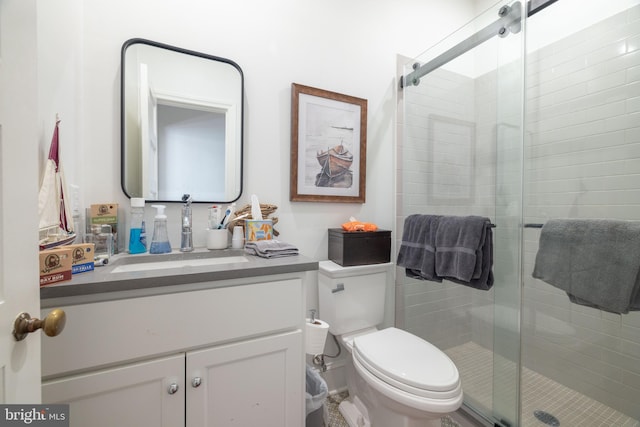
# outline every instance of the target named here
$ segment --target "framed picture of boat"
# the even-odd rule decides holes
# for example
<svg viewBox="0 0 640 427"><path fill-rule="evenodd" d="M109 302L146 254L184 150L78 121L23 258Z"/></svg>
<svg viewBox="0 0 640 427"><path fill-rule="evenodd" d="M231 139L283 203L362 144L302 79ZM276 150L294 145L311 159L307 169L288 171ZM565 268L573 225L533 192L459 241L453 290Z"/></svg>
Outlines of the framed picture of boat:
<svg viewBox="0 0 640 427"><path fill-rule="evenodd" d="M291 180L290 185L290 201L365 203L367 100L324 90L293 83L292 88Z"/></svg>

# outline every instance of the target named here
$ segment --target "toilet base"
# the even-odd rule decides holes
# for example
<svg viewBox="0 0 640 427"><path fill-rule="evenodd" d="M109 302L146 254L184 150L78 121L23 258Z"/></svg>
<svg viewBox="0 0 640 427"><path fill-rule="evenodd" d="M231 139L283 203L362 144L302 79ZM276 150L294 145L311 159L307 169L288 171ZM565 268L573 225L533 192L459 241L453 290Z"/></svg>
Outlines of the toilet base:
<svg viewBox="0 0 640 427"><path fill-rule="evenodd" d="M356 403L346 400L342 401L339 406L339 410L344 419L350 427L366 427L387 426L386 421L378 420L373 426L367 416L365 416L359 407L358 403L362 404L357 397L355 397ZM415 420L403 419L401 424L396 424L399 420L394 417L392 420L394 427L441 427L441 418L429 419L430 418Z"/></svg>
<svg viewBox="0 0 640 427"><path fill-rule="evenodd" d="M346 365L349 398L343 401L339 406L340 411L350 427L440 427L443 414L430 413L407 407L390 399L368 386L364 380L356 371L353 365L353 361L349 360Z"/></svg>
<svg viewBox="0 0 640 427"><path fill-rule="evenodd" d="M338 407L339 411L349 426L350 427L372 427L366 414L366 410L360 401L356 396L354 402L347 400L343 400Z"/></svg>

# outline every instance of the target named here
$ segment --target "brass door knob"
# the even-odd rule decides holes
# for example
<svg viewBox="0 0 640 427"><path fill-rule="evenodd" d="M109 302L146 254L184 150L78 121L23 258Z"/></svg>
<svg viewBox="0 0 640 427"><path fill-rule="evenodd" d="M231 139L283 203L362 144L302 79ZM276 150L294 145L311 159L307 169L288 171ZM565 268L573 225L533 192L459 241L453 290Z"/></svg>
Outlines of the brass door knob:
<svg viewBox="0 0 640 427"><path fill-rule="evenodd" d="M14 326L13 335L16 341L24 340L28 334L42 328L46 335L51 337L59 335L63 331L66 321L66 313L61 309L54 309L42 320L36 318L32 318L28 313L23 312L18 315L14 322Z"/></svg>

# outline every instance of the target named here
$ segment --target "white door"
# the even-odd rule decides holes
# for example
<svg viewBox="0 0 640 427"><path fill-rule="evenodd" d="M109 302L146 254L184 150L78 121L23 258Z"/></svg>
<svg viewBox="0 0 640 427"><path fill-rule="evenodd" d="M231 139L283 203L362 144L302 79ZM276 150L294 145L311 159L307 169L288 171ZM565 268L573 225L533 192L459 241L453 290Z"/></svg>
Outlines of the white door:
<svg viewBox="0 0 640 427"><path fill-rule="evenodd" d="M139 93L140 105L140 125L142 152L142 180L143 186L142 197L147 199L154 200L159 199L158 174L158 140L157 99L152 88L149 80L147 63L140 64L140 89Z"/></svg>
<svg viewBox="0 0 640 427"><path fill-rule="evenodd" d="M38 188L38 140L36 0L0 0L0 217L0 403L40 404L40 332L31 334L23 341L16 342L13 337L13 322L18 313L25 312L37 317L40 311L38 267L38 210L37 206Z"/></svg>

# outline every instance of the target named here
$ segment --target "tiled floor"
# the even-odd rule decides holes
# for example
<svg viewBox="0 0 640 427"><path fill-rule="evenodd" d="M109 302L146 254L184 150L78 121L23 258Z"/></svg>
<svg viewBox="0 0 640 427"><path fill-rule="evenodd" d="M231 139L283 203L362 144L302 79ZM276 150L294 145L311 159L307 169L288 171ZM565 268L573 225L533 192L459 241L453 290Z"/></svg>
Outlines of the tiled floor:
<svg viewBox="0 0 640 427"><path fill-rule="evenodd" d="M613 409L562 385L531 370L524 368L522 377L523 393L522 397L523 413L521 422L523 427L542 427L546 425L534 417L534 411L538 409L546 411L558 419L561 427L640 427L640 421L632 419ZM446 350L446 352L456 364L462 377L466 398L472 400L475 406L492 408L493 374L493 356L490 351L472 342ZM348 396L347 391L329 396L326 401L325 422L327 427L349 427L338 410L339 403ZM446 417L442 419L442 427L460 427L452 418Z"/></svg>
<svg viewBox="0 0 640 427"><path fill-rule="evenodd" d="M341 415L338 409L339 403L349 396L347 392L343 392L328 396L325 405L326 409L325 418L326 427L349 427L347 423ZM460 427L457 423L448 417L443 417L441 427Z"/></svg>
<svg viewBox="0 0 640 427"><path fill-rule="evenodd" d="M348 397L348 392L343 392L328 396L325 402L325 406L327 410L325 413L325 423L327 427L349 427L345 420L343 418L338 409L339 403L343 400Z"/></svg>
<svg viewBox="0 0 640 427"><path fill-rule="evenodd" d="M522 427L542 427L546 425L534 417L534 411L538 409L550 413L559 420L560 426L575 427L640 427L640 421L631 418L603 404L564 386L529 369L524 368L522 378L522 400L523 412L521 422ZM473 342L469 342L462 345L448 349L446 352L459 369L466 398L474 400L475 404L488 408L492 408L493 374L493 363L492 352Z"/></svg>

